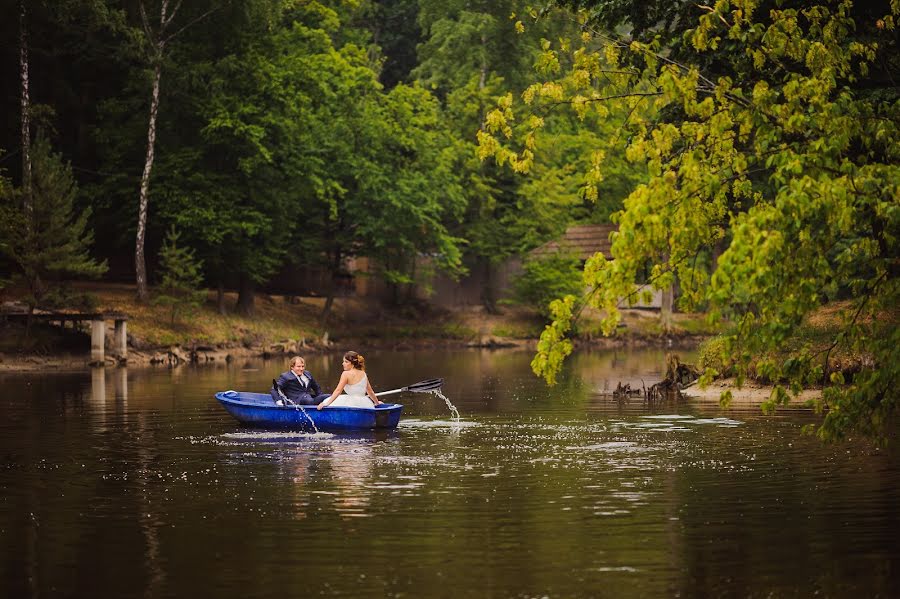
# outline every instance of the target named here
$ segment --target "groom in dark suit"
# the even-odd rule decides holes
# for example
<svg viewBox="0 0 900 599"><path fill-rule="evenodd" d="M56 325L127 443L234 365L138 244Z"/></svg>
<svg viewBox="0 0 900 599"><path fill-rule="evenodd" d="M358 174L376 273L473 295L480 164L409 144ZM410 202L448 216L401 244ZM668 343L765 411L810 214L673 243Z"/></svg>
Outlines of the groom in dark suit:
<svg viewBox="0 0 900 599"><path fill-rule="evenodd" d="M306 367L305 359L299 356L294 356L290 362L290 370L281 374L273 386L270 392L276 404L282 405L284 400L279 393L279 389L290 400L297 404L304 405L316 405L331 395L323 394L320 387Z"/></svg>

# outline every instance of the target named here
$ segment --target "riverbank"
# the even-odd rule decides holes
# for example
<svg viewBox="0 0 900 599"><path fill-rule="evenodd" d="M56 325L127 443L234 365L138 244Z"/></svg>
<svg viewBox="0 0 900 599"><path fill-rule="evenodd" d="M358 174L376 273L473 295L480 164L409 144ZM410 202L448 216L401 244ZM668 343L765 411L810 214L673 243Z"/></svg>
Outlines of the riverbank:
<svg viewBox="0 0 900 599"><path fill-rule="evenodd" d="M324 298L257 294L252 317L235 313L236 294L225 293L225 313L218 312L215 294L210 292L203 306L172 319L169 307L137 302L132 285L79 284L78 293L91 295L95 310L128 314L128 366L173 365L188 362L222 362L242 357L290 355L341 351L348 348L406 350L443 347L456 348L534 348L545 323L536 311L520 306L504 306L498 314L487 313L480 305L447 309L424 303L393 307L361 298L336 298L328 322L321 321ZM89 365L89 332L46 326L35 326L27 343L22 343L24 331L7 324L0 334L0 371L35 370L46 368L83 369ZM674 330L664 336L656 312L640 310L625 311L622 324L613 338L601 337L597 323L589 317L582 320L577 344L584 347L696 346L713 332L706 327L702 315L676 314ZM18 299L13 291L7 289L2 300L9 305ZM109 364L115 364L115 358L108 357Z"/></svg>
<svg viewBox="0 0 900 599"><path fill-rule="evenodd" d="M323 298L258 295L253 318L230 312L218 313L212 292L205 305L173 322L164 307L136 303L132 286L96 285L90 290L98 302L97 310L128 314L128 364L129 368L176 367L191 363L212 365L262 357L277 359L299 354L339 353L347 349L406 351L433 349L511 348L534 351L544 323L537 313L522 307L505 306L499 314L490 314L478 305L448 310L426 305L392 308L354 298L336 298L331 319L323 325L319 318L324 302ZM669 350L694 349L712 335L701 315L675 314L674 332L663 336L657 313L643 310L626 310L615 337L600 336L597 321L589 316L580 322L576 346L581 349L641 348L657 347ZM0 372L81 371L90 368L89 332L42 325L33 329L32 351L10 351L10 347L23 331L0 331ZM733 379L722 379L701 390L696 384L683 392L688 401L716 405L723 391L731 390L733 407L758 406L770 398L772 387L748 380L741 389L736 388ZM795 405L816 396L817 391L806 391ZM226 305L234 305L236 296L226 293ZM116 359L108 355L107 365L117 366Z"/></svg>
<svg viewBox="0 0 900 599"><path fill-rule="evenodd" d="M730 391L733 396L728 406L735 408L758 407L765 402L770 400L774 386L769 384L762 384L749 379L738 389L734 378L722 378L714 381L704 389L695 384L682 391L682 395L689 401L704 405L719 404L723 392ZM805 389L796 397L792 396L790 407L803 407L806 402L819 398L822 394L820 389Z"/></svg>

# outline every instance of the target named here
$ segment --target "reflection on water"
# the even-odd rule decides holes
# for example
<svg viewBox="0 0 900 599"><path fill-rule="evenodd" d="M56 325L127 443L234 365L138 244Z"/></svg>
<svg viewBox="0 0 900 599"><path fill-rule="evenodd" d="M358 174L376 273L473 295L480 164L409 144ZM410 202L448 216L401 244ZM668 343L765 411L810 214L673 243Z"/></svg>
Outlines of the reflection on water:
<svg viewBox="0 0 900 599"><path fill-rule="evenodd" d="M529 373L527 351L476 351L450 352L368 353L367 364L377 391L443 375L446 393L463 417L457 423L442 400L427 394L403 394L404 416L397 430L346 434L254 430L240 427L212 398L222 389L262 390L285 365L278 360L182 369L117 369L0 377L0 588L3 596L182 597L383 596L614 597L695 596L899 596L900 554L894 533L900 529L900 456L857 442L826 446L798 431L817 416L796 410L765 418L757 412L671 402L649 406L639 399L618 403L603 393L620 383L656 382L664 367L664 352L597 352L574 355L556 388L548 388ZM308 364L323 386L334 385L341 371L338 356L308 356Z"/></svg>
<svg viewBox="0 0 900 599"><path fill-rule="evenodd" d="M343 516L367 516L366 509L370 502L369 480L373 473L374 467L374 447L368 444L341 445L332 446L329 461L331 479L337 494L334 500L336 510Z"/></svg>

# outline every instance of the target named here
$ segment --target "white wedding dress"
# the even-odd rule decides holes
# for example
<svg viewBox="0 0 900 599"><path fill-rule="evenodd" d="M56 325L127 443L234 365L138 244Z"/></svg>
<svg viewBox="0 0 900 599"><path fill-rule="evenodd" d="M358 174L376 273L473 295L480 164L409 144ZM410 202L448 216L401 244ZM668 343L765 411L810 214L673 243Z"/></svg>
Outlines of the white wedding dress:
<svg viewBox="0 0 900 599"><path fill-rule="evenodd" d="M368 383L367 376L363 375L359 382L355 384L346 384L343 389L344 393L338 396L328 407L345 407L368 408L373 408L374 404L367 395L367 389Z"/></svg>

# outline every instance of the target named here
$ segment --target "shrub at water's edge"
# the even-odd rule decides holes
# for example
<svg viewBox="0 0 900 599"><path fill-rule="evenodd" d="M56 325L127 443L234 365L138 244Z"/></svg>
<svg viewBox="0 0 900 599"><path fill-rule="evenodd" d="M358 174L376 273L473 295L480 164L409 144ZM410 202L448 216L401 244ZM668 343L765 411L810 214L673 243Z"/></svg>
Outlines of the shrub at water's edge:
<svg viewBox="0 0 900 599"><path fill-rule="evenodd" d="M826 412L824 423L817 431L820 436L831 439L843 437L851 418L854 426L881 440L880 431L888 421L891 402L882 398L872 410L864 413L853 410L853 404L845 404L843 398L852 393L865 393L882 375L880 369L891 366L880 363L872 348L852 342L841 332L854 308L851 302L842 301L829 304L814 312L792 331L777 348L749 355L739 345L740 339L732 329L701 344L698 365L705 374L700 383L705 385L716 379L734 378L733 383L740 389L746 379L771 388L769 398L761 403L763 410L769 413L800 395L801 387L822 390L805 402L820 412ZM880 323L897 323L896 310L880 313ZM726 406L731 400L730 389L721 395L721 403ZM744 368L738 368L736 355L741 355L745 363ZM874 326L871 320L859 322L859 326ZM798 383L798 372L804 375Z"/></svg>

